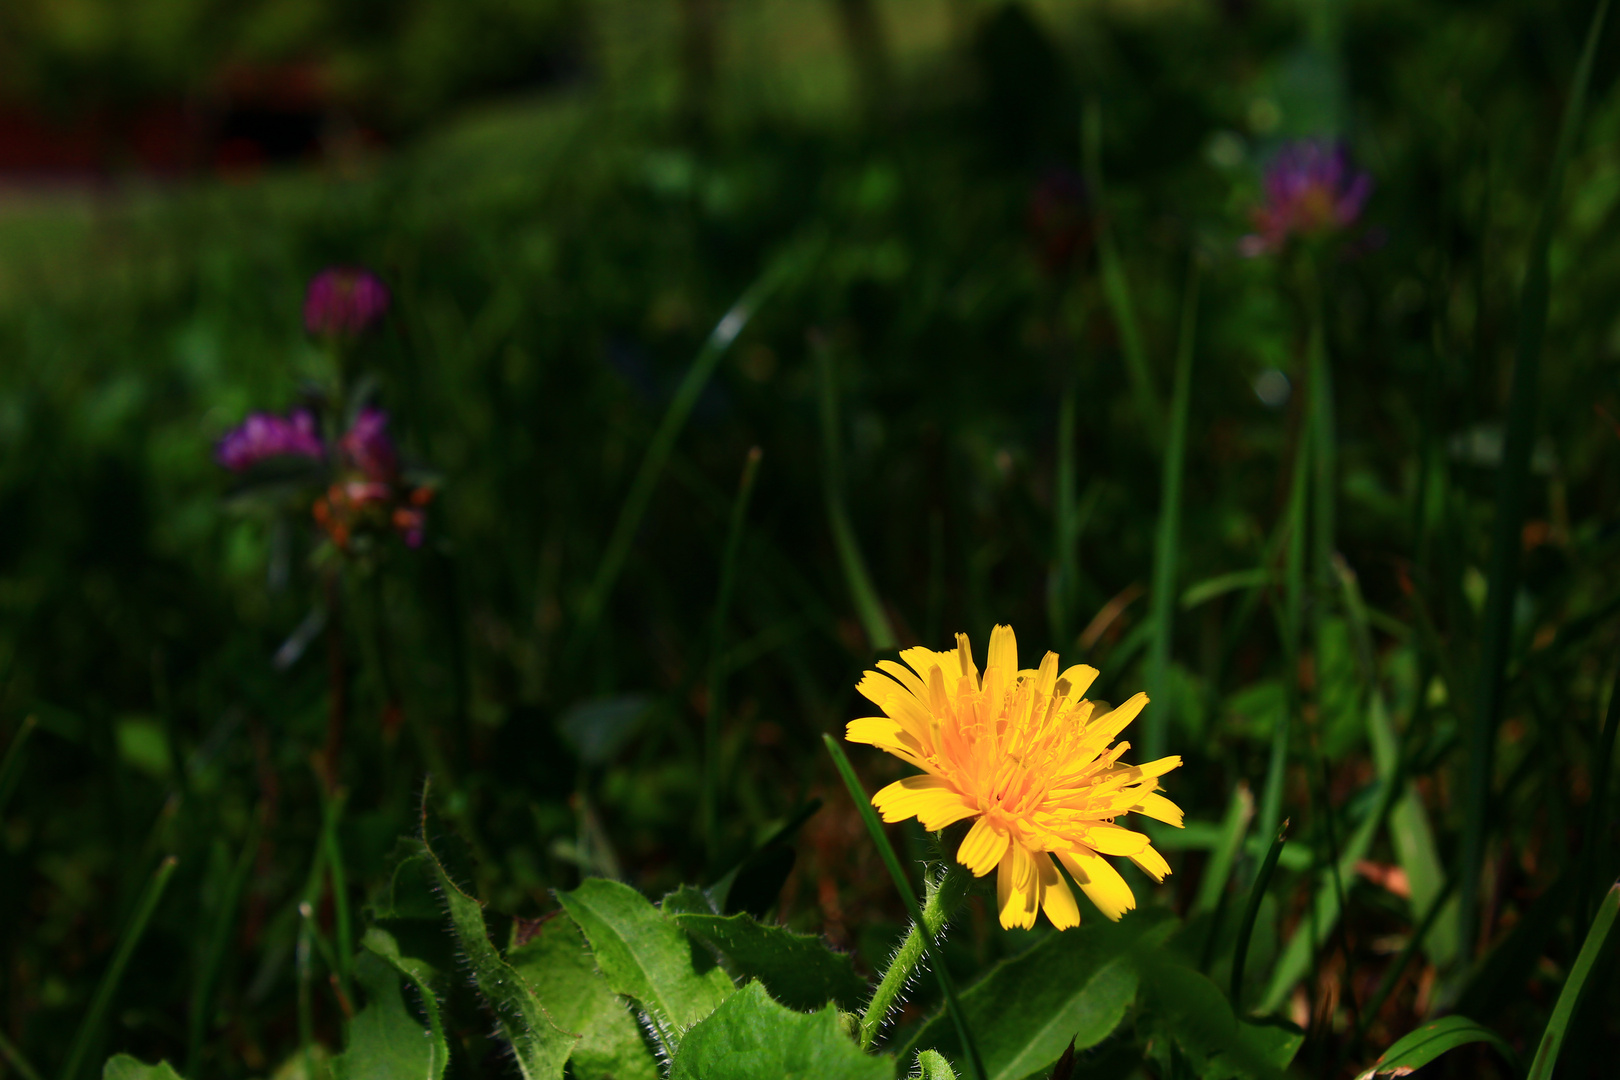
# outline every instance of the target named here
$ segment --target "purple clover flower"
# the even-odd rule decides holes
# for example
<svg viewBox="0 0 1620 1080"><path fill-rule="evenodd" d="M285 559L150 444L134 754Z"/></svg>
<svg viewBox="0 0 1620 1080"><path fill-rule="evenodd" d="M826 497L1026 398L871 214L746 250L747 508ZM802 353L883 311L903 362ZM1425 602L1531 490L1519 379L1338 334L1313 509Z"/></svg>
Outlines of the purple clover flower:
<svg viewBox="0 0 1620 1080"><path fill-rule="evenodd" d="M308 409L297 409L285 417L260 412L251 414L238 426L227 432L216 446L216 458L222 466L234 472L243 472L259 462L276 457L304 457L318 460L325 456L325 449L317 432L314 416Z"/></svg>
<svg viewBox="0 0 1620 1080"><path fill-rule="evenodd" d="M1240 252L1251 257L1282 250L1291 237L1316 238L1341 230L1356 222L1372 189L1371 175L1353 168L1344 144L1321 139L1305 139L1284 144L1273 159L1265 173L1265 203L1251 211L1256 231L1240 240Z"/></svg>
<svg viewBox="0 0 1620 1080"><path fill-rule="evenodd" d="M389 290L376 275L361 267L330 267L317 274L308 285L304 307L304 320L307 331L313 335L327 337L357 337L377 323L389 308L391 297Z"/></svg>
<svg viewBox="0 0 1620 1080"><path fill-rule="evenodd" d="M347 459L371 480L381 482L391 481L398 473L398 457L396 449L386 430L389 417L384 410L370 405L360 410L350 428L340 439L339 445Z"/></svg>

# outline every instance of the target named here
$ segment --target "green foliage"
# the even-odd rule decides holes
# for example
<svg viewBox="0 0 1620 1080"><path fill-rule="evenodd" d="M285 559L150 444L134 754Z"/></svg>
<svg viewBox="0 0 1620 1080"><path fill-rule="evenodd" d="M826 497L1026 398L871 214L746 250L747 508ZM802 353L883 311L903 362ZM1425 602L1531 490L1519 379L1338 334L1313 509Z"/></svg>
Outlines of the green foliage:
<svg viewBox="0 0 1620 1080"><path fill-rule="evenodd" d="M1491 1043L1510 1063L1516 1060L1511 1048L1493 1031L1464 1016L1452 1015L1437 1020L1405 1035L1385 1051L1371 1067L1358 1075L1357 1080L1371 1080L1378 1076L1404 1076L1456 1048L1474 1043Z"/></svg>
<svg viewBox="0 0 1620 1080"><path fill-rule="evenodd" d="M386 949L398 960L397 947L380 931L372 930L368 943L372 950L361 954L354 970L357 981L366 992L368 1001L349 1026L346 1050L330 1063L336 1080L441 1080L448 1062L448 1051L437 1015L437 1000L418 983L411 981L422 1008L432 1019L426 1027L407 1011L401 983L409 978L383 956Z"/></svg>
<svg viewBox="0 0 1620 1080"><path fill-rule="evenodd" d="M559 901L589 942L595 961L613 992L632 998L648 1018L667 1052L677 1050L686 1031L709 1014L735 990L725 973L669 919L640 894L622 883L591 878L574 890L557 894Z"/></svg>
<svg viewBox="0 0 1620 1080"><path fill-rule="evenodd" d="M832 1005L812 1014L797 1013L772 1000L760 982L745 986L687 1032L670 1065L670 1080L762 1080L767 1077L838 1080L889 1080L895 1070L892 1060L862 1053L845 1032Z"/></svg>
<svg viewBox="0 0 1620 1080"><path fill-rule="evenodd" d="M102 1080L181 1080L179 1074L165 1061L161 1061L154 1065L146 1065L129 1054L116 1054L107 1061L102 1072Z"/></svg>
<svg viewBox="0 0 1620 1080"><path fill-rule="evenodd" d="M734 977L758 979L775 1000L800 1011L814 1010L830 1002L850 1011L858 1007L867 992L865 982L856 974L851 956L833 952L820 937L794 933L782 927L764 924L745 913L726 916L697 913L674 914L674 921L693 937L715 950Z"/></svg>
<svg viewBox="0 0 1620 1080"><path fill-rule="evenodd" d="M657 1080L659 1073L655 1059L642 1038L635 1016L624 1000L610 988L577 925L565 912L556 912L543 923L531 939L508 950L507 961L522 976L554 1024L580 1036L569 1058L569 1070L580 1080L615 1078L622 1080Z"/></svg>

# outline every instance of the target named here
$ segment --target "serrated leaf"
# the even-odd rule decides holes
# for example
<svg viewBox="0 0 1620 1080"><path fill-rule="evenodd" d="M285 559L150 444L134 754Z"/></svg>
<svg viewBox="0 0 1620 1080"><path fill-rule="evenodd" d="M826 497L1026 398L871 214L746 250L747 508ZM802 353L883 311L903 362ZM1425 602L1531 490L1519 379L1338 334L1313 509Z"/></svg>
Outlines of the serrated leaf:
<svg viewBox="0 0 1620 1080"><path fill-rule="evenodd" d="M707 1018L689 1029L671 1064L670 1080L881 1080L893 1080L894 1059L863 1054L845 1033L833 1006L809 1014L796 1012L772 1000L760 983L752 983L728 998Z"/></svg>
<svg viewBox="0 0 1620 1080"><path fill-rule="evenodd" d="M107 1060L103 1070L103 1080L181 1080L179 1075L165 1060L148 1066L129 1054L118 1054Z"/></svg>
<svg viewBox="0 0 1620 1080"><path fill-rule="evenodd" d="M1072 1040L1079 1051L1100 1043L1119 1025L1136 994L1138 977L1128 952L1146 921L1134 918L1130 927L1088 926L1052 934L1024 953L998 965L960 996L965 1018L978 1043L989 1080L1017 1080L1046 1069L1060 1058ZM965 1057L948 1014L934 1016L902 1053L907 1057L920 1048L934 1048L953 1060Z"/></svg>
<svg viewBox="0 0 1620 1080"><path fill-rule="evenodd" d="M733 975L760 979L773 998L791 1008L810 1011L833 1001L846 1009L856 1009L868 993L867 984L855 972L851 956L834 952L821 937L795 933L780 926L764 924L745 913L728 916L683 913L674 915L675 922L688 933L720 953Z"/></svg>
<svg viewBox="0 0 1620 1080"><path fill-rule="evenodd" d="M349 1026L346 1051L332 1061L335 1080L440 1080L448 1062L448 1050L437 1021L437 1004L428 991L422 1005L432 1018L427 1028L408 1012L401 990L402 973L393 964L369 948L359 954L354 967L354 975L366 992L368 1000ZM371 935L381 935L376 944L385 950L394 944L380 941L387 935L373 929L368 936L368 946L372 944Z"/></svg>
<svg viewBox="0 0 1620 1080"><path fill-rule="evenodd" d="M1510 1063L1515 1060L1511 1049L1495 1032L1464 1016L1452 1015L1414 1030L1389 1047L1373 1066L1358 1075L1357 1080L1368 1080L1380 1076L1405 1076L1451 1050L1471 1043L1488 1042L1497 1047Z"/></svg>
<svg viewBox="0 0 1620 1080"><path fill-rule="evenodd" d="M551 916L528 942L509 951L507 960L529 985L555 1024L581 1036L569 1059L570 1073L579 1080L657 1080L660 1072L627 1003L612 991L598 969L580 929L564 911Z"/></svg>
<svg viewBox="0 0 1620 1080"><path fill-rule="evenodd" d="M564 908L587 937L598 967L613 991L632 998L646 1013L666 1049L674 1052L686 1030L711 1013L736 990L725 972L714 966L689 937L639 893L620 882L588 878L577 890L557 894Z"/></svg>
<svg viewBox="0 0 1620 1080"><path fill-rule="evenodd" d="M502 1034L513 1047L514 1055L525 1080L561 1080L565 1063L578 1037L555 1026L526 982L501 956L489 939L481 903L461 892L425 843L422 850L437 878L454 936L472 971L476 985L495 1014Z"/></svg>

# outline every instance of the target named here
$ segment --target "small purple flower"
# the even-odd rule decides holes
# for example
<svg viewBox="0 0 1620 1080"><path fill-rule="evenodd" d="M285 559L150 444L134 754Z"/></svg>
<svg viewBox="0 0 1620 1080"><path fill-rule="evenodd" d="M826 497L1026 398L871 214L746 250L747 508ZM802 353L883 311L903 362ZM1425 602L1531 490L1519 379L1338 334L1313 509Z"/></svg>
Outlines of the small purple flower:
<svg viewBox="0 0 1620 1080"><path fill-rule="evenodd" d="M307 409L297 409L285 418L262 412L250 414L240 425L226 433L217 445L216 458L221 465L234 472L243 472L259 462L276 457L304 457L318 460L324 457L325 449L317 433L314 416Z"/></svg>
<svg viewBox="0 0 1620 1080"><path fill-rule="evenodd" d="M1343 144L1320 139L1309 139L1286 143L1274 157L1265 174L1265 203L1251 211L1256 231L1240 240L1240 252L1250 257L1283 250L1290 238L1317 238L1341 230L1356 222L1372 189L1371 175L1353 168Z"/></svg>
<svg viewBox="0 0 1620 1080"><path fill-rule="evenodd" d="M339 445L347 459L373 481L386 482L395 478L398 470L398 454L387 432L388 414L383 410L369 405L360 410L349 430L341 437Z"/></svg>
<svg viewBox="0 0 1620 1080"><path fill-rule="evenodd" d="M330 267L317 274L309 283L304 306L304 320L307 331L312 335L328 337L357 337L377 323L387 311L391 298L389 290L376 275L361 267Z"/></svg>

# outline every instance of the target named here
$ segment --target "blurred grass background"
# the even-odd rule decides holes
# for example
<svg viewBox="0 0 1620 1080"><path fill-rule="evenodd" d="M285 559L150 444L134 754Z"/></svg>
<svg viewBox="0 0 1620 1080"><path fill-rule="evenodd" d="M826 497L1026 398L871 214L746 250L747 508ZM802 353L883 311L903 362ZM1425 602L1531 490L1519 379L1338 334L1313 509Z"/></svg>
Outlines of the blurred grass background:
<svg viewBox="0 0 1620 1080"><path fill-rule="evenodd" d="M394 550L345 572L341 663L352 688L341 847L355 905L377 895L395 836L412 831L424 771L479 854L479 885L500 911L534 917L584 873L619 874L651 893L722 872L819 794L778 912L879 964L900 914L816 743L861 710L852 690L884 622L902 646L1012 623L1028 656L1050 648L1103 669L1096 693L1115 701L1148 684L1163 444L1189 264L1201 265L1168 664L1153 706L1187 764L1166 786L1192 820L1159 901L1188 911L1238 785L1261 795L1275 727L1296 715L1281 804L1297 837L1249 965L1263 971L1301 915L1315 873L1374 810L1379 698L1439 857L1426 887L1401 852L1401 813L1349 881L1345 940L1325 949L1285 1009L1312 1030L1312 1075L1362 1060L1446 1001L1532 1044L1616 861L1616 818L1597 750L1617 649L1620 118L1613 29L1604 36L1550 251L1551 298L1476 940L1433 935L1359 1045L1347 996L1367 998L1456 860L1468 822L1462 795L1521 278L1590 4L1365 0L1104 2L647 0L347 6L27 0L0 15L0 118L12 133L0 203L0 747L37 721L0 833L0 1032L45 1068L56 1068L142 886L165 853L181 862L96 1045L180 1061L197 1024L208 1075L269 1075L295 1049L293 939L323 811L312 760L326 729L329 650L319 636L284 670L271 662L321 602L305 518L278 524L232 505L211 445L250 409L285 409L329 363L299 326L304 282L331 262L372 266L395 290L391 319L362 349L407 455L443 476L423 551ZM1301 598L1312 626L1293 668L1279 618L1292 461L1305 425L1309 314L1291 261L1237 256L1269 153L1297 136L1342 137L1378 185L1347 255L1320 261L1336 410L1333 549L1357 578L1367 617L1319 574ZM593 632L580 616L631 481L687 367L727 308L767 272L775 282L697 400ZM1605 1075L1601 1045L1619 1035L1611 958L1566 1051L1566 1075ZM750 447L763 450L718 655L711 626L732 499ZM725 672L715 849L695 827L714 669ZM965 972L1021 944L980 909L951 942ZM1134 307L1144 380L1098 260L1110 243ZM881 610L861 611L835 537L843 514ZM1102 173L1078 184L1088 101ZM869 787L900 774L894 761L857 751ZM340 1012L321 1003L320 1037L333 1042ZM1219 935L1222 910L1191 930Z"/></svg>

